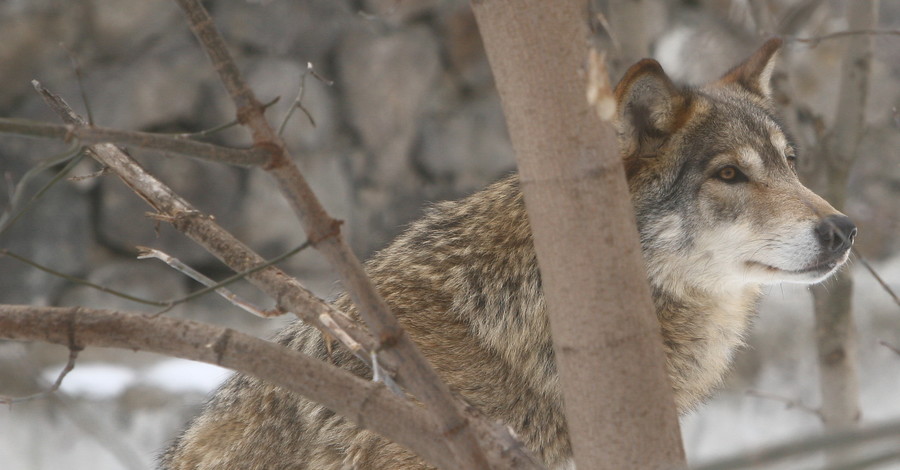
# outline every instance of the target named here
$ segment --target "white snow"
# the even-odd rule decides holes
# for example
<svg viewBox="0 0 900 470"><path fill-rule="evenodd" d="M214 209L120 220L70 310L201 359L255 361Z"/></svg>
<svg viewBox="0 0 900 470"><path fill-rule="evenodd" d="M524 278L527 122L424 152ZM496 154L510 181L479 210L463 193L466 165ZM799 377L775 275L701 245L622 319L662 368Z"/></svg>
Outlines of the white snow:
<svg viewBox="0 0 900 470"><path fill-rule="evenodd" d="M130 387L140 385L150 385L173 393L190 392L206 394L212 391L226 379L229 373L226 369L203 363L180 359L166 359L145 369L137 369L106 363L76 363L76 367L63 380L61 390L69 395L94 400L108 399L117 397ZM49 383L55 382L62 367L62 365L45 369L41 376Z"/></svg>
<svg viewBox="0 0 900 470"><path fill-rule="evenodd" d="M181 359L167 359L144 371L141 377L141 383L154 386L172 392L196 392L205 394L210 392L220 385L229 375L229 371L218 366Z"/></svg>
<svg viewBox="0 0 900 470"><path fill-rule="evenodd" d="M60 388L64 392L70 395L77 396L93 400L100 400L114 398L119 395L135 381L137 375L133 369L127 367L103 363L76 363L76 367L65 377ZM42 373L43 379L50 383L55 383L63 366L58 366L45 369Z"/></svg>

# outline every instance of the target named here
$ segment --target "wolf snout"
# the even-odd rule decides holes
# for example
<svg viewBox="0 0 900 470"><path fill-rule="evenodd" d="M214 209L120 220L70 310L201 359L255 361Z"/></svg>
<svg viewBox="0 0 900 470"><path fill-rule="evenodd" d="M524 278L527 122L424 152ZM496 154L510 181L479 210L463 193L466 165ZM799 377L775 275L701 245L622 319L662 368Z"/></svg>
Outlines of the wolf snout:
<svg viewBox="0 0 900 470"><path fill-rule="evenodd" d="M828 254L838 255L843 253L851 247L857 233L857 228L850 218L844 215L831 215L822 220L815 228L815 232L821 245Z"/></svg>

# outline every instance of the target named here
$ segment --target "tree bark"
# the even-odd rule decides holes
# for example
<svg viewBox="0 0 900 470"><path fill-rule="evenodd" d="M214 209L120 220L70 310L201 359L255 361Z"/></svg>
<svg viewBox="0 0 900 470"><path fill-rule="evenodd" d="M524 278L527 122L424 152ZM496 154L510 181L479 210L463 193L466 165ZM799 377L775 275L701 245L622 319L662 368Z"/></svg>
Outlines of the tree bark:
<svg viewBox="0 0 900 470"><path fill-rule="evenodd" d="M813 287L816 341L820 376L821 410L826 430L833 431L857 426L860 419L856 334L851 305L853 286L852 272L845 268L824 284ZM816 156L811 158L813 167L806 170L813 187L839 210L844 209L850 172L857 157L857 149L864 133L865 110L868 93L872 53L872 36L858 35L849 38L841 69L841 85L838 98L837 115L833 129L821 140ZM871 30L877 25L878 0L846 4L846 17L849 30ZM846 457L847 451L838 450L827 453L830 462L842 461Z"/></svg>
<svg viewBox="0 0 900 470"><path fill-rule="evenodd" d="M623 168L610 124L600 121L586 101L587 74L585 70L589 40L587 0L548 1L540 0L517 1L484 0L472 3L497 84L519 166L522 189L533 232L554 341L554 349L562 383L567 421L578 469L669 469L685 466L675 406L664 363L659 326L654 313Z"/></svg>

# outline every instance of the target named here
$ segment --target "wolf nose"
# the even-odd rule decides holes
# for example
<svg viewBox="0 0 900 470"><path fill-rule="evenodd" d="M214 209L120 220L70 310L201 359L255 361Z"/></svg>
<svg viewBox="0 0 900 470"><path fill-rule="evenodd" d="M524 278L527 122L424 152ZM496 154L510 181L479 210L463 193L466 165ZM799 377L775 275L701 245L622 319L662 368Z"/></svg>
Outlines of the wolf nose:
<svg viewBox="0 0 900 470"><path fill-rule="evenodd" d="M852 244L857 233L857 228L850 218L844 215L831 215L820 222L815 231L823 247L831 253L840 253L849 249Z"/></svg>

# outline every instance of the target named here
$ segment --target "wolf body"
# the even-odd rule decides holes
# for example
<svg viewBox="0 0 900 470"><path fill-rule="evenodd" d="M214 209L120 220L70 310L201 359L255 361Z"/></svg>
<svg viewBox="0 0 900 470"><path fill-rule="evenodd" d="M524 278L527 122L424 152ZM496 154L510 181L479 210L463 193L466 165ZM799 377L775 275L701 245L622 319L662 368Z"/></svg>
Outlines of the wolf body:
<svg viewBox="0 0 900 470"><path fill-rule="evenodd" d="M750 58L716 82L700 88L676 87L654 60L644 60L633 66L616 87L618 134L654 302L661 327L668 368L678 409L689 411L719 384L754 315L761 286L781 282L816 283L844 264L856 230L851 221L798 182L794 163L795 151L773 108L769 80L780 41L772 39ZM367 271L402 324L446 382L467 401L492 418L507 423L551 469L571 468L571 455L540 276L518 178L513 175L463 200L440 203L367 263ZM225 383L162 458L162 469L431 469L408 451L303 398L250 377L235 375ZM346 351L338 350L329 355L320 332L297 321L279 334L276 341L365 376L369 371ZM346 295L334 302L342 311L356 312Z"/></svg>

